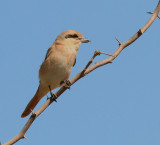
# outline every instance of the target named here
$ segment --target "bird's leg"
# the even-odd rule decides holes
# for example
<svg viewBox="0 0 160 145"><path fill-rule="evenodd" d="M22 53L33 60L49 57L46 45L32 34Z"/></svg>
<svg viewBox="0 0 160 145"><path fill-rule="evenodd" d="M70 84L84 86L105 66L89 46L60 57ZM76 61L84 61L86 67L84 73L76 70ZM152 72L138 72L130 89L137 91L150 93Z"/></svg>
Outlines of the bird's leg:
<svg viewBox="0 0 160 145"><path fill-rule="evenodd" d="M49 84L49 89L51 97L52 100L56 102L57 102L56 98L57 100L57 95L54 94L51 90L51 88Z"/></svg>
<svg viewBox="0 0 160 145"><path fill-rule="evenodd" d="M64 80L63 82L62 80L60 84L64 84L62 83L66 84L64 86L68 89L70 89L71 83L69 80Z"/></svg>

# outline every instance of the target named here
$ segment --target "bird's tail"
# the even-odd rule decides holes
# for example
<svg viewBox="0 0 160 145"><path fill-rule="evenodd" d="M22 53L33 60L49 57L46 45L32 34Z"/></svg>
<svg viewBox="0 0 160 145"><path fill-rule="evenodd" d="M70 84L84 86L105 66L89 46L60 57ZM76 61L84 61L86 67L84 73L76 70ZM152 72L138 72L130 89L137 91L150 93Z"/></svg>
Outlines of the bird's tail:
<svg viewBox="0 0 160 145"><path fill-rule="evenodd" d="M39 86L37 91L35 95L30 101L26 107L24 111L21 116L21 118L23 118L29 115L38 103L41 99L41 98L47 94L49 92L46 90L41 90L40 87L41 86Z"/></svg>

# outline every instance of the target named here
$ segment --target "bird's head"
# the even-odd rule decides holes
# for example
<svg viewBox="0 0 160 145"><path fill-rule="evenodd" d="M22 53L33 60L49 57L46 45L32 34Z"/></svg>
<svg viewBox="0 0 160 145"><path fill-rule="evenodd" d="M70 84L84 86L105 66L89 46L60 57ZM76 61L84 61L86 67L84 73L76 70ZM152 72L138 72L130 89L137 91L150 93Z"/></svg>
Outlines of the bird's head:
<svg viewBox="0 0 160 145"><path fill-rule="evenodd" d="M75 46L77 50L78 50L80 46L82 43L86 43L90 42L90 40L83 37L83 36L80 32L73 30L68 30L63 32L56 38L56 42L58 43L62 43L66 45L67 45L71 46L69 45Z"/></svg>

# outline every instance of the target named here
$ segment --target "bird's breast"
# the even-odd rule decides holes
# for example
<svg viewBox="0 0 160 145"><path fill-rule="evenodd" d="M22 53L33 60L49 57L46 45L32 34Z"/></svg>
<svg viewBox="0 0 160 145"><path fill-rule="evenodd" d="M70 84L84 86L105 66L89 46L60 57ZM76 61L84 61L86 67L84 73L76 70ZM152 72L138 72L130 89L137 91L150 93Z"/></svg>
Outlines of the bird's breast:
<svg viewBox="0 0 160 145"><path fill-rule="evenodd" d="M45 84L46 85L51 85L52 89L56 88L60 86L61 81L67 80L69 78L72 68L73 65L76 58L77 53L76 51L72 51L66 50L68 51L56 51L54 50L49 56L42 64L40 68L39 73L40 82Z"/></svg>

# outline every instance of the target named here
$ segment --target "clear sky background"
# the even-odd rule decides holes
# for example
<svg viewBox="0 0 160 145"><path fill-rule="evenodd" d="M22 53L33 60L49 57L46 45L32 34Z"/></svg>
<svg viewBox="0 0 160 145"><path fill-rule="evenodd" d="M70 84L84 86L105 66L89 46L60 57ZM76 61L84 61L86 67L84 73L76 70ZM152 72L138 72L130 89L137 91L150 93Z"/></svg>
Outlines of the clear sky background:
<svg viewBox="0 0 160 145"><path fill-rule="evenodd" d="M58 103L53 103L32 125L26 134L30 141L22 140L15 144L20 145L110 145L160 145L160 42L160 20L157 19L145 34L133 44L125 49L113 62L96 70L72 86L70 91L68 90L58 99ZM70 79L84 68L96 49L108 53L112 53L117 49L118 45L114 37L118 37L121 42L125 42L147 22L150 16L146 12L155 10L158 0L86 0L60 0L56 1L52 0L29 0L25 1L17 0L0 1L0 98L0 140L3 144L17 134L22 128L28 119L28 117L23 119L19 117L29 101L34 95L37 89L39 83L38 76L38 72L40 65L44 59L47 49L61 32L72 29L79 31L93 42L85 44L82 44L77 57L77 63L72 72ZM94 63L108 57L101 55L94 60ZM46 98L45 96L38 105L35 110L39 108L45 102Z"/></svg>

